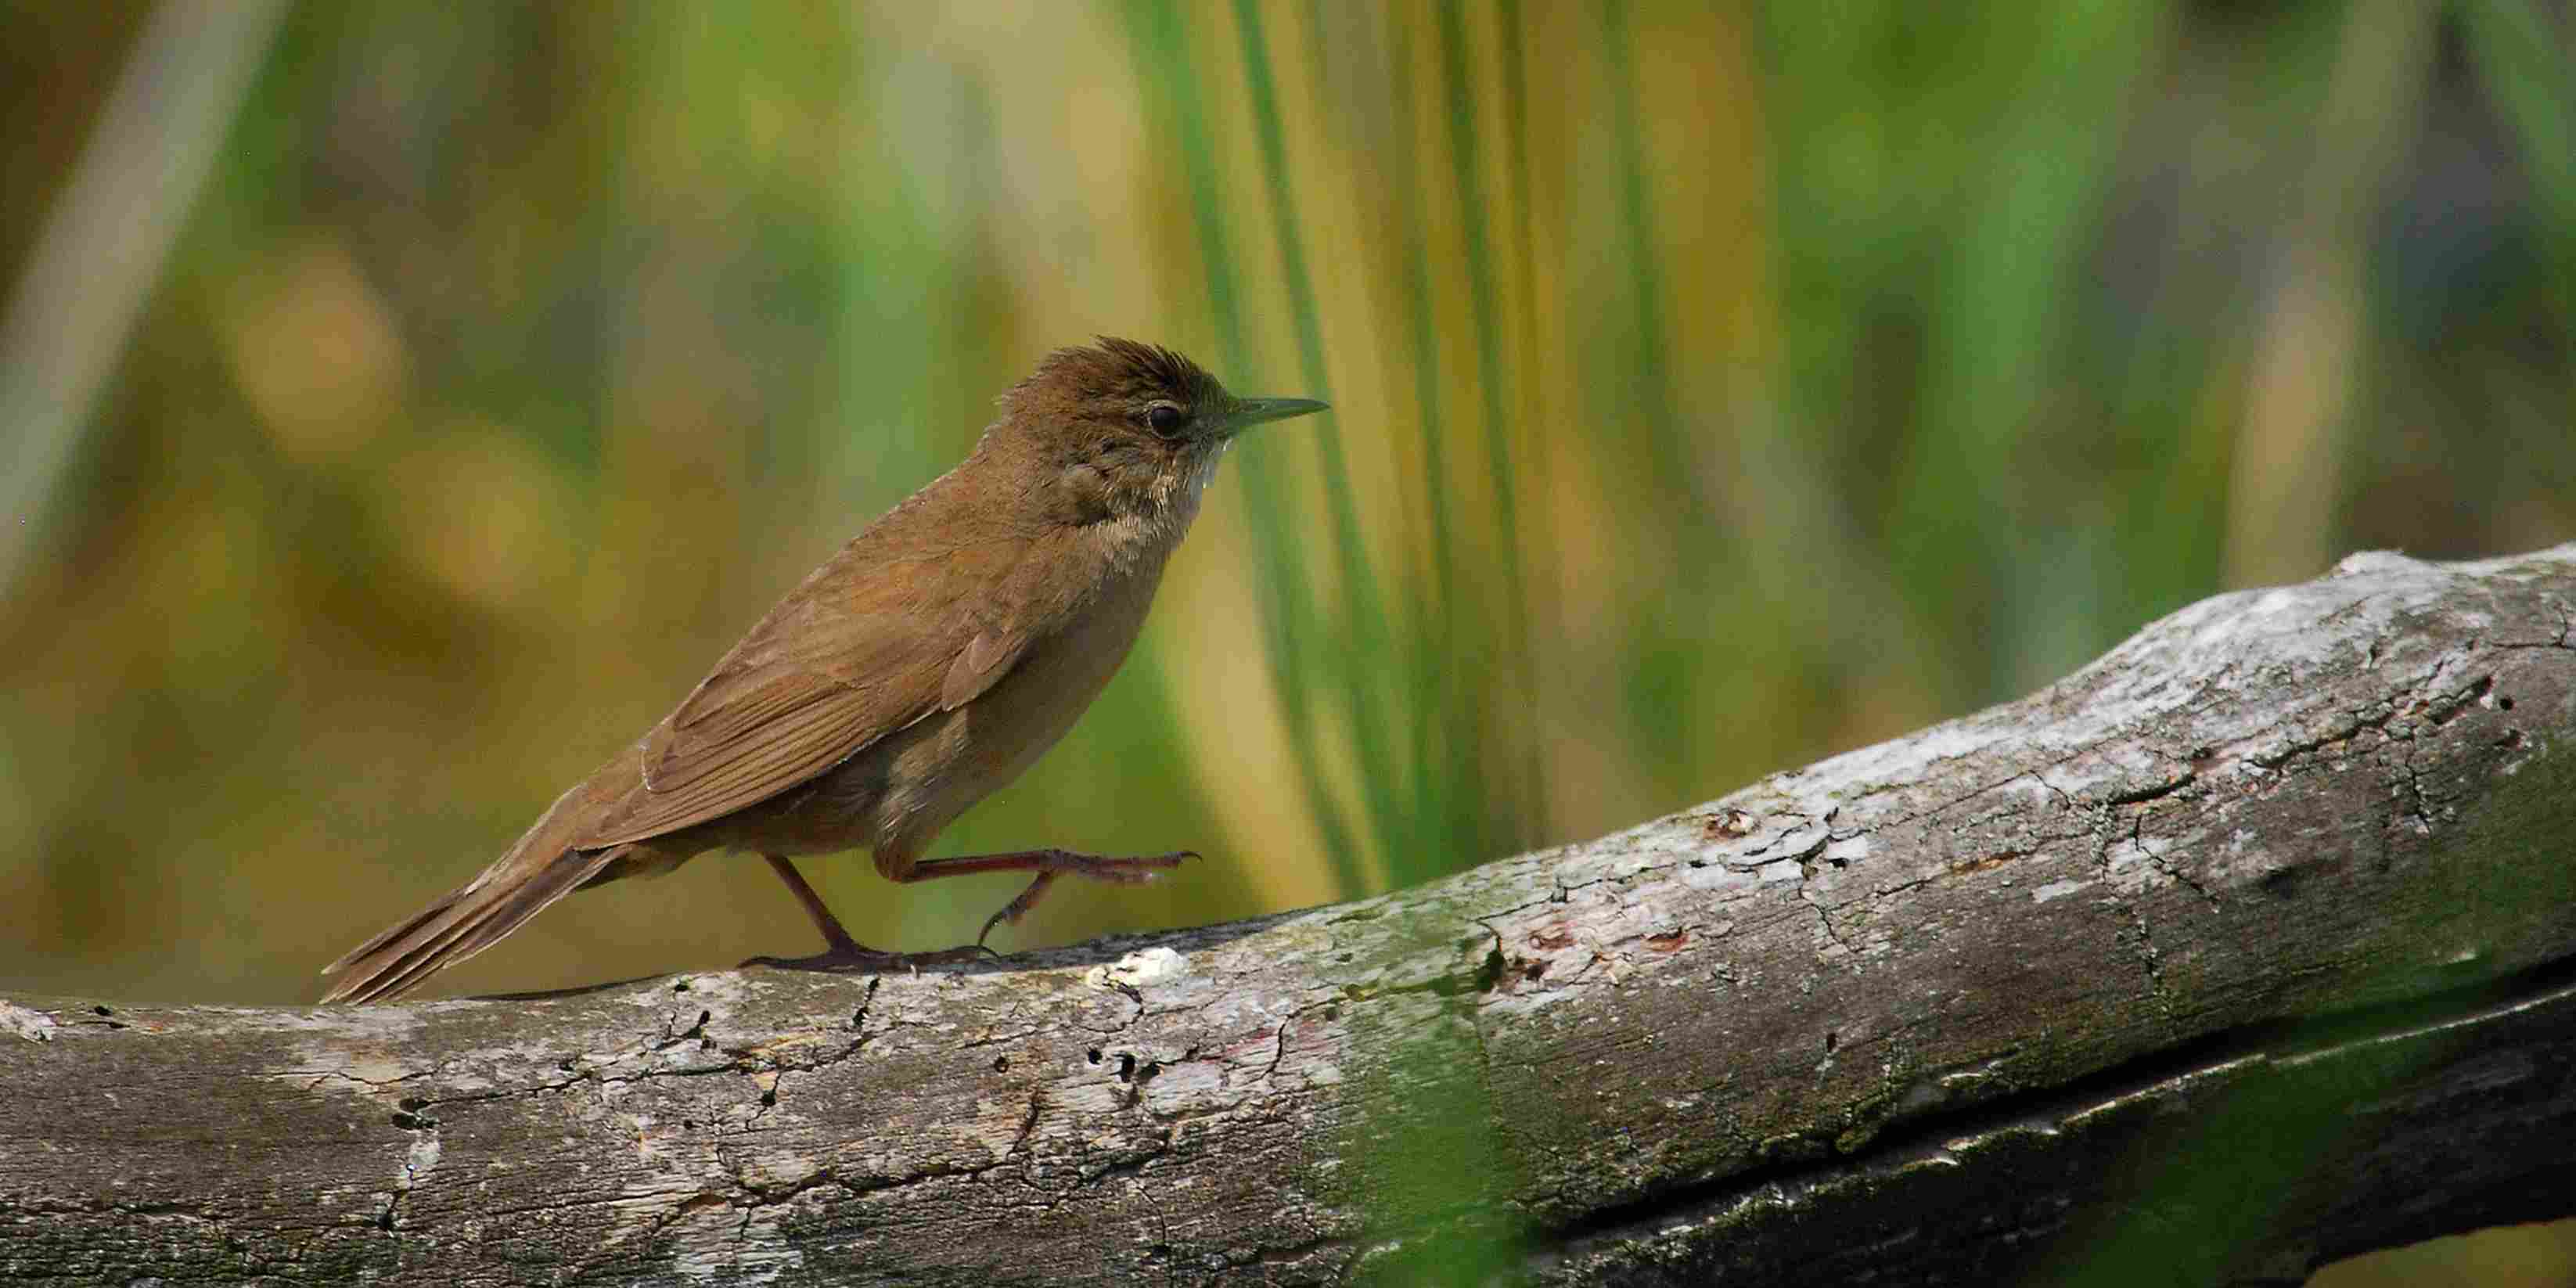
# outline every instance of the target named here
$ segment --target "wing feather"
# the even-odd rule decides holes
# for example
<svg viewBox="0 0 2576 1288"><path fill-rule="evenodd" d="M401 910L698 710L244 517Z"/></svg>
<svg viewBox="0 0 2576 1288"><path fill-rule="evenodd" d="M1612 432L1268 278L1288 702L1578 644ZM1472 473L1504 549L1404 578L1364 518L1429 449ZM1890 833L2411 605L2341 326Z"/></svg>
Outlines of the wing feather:
<svg viewBox="0 0 2576 1288"><path fill-rule="evenodd" d="M760 623L638 748L641 785L602 814L578 842L585 849L652 839L732 813L812 779L875 742L937 711L957 709L989 689L1018 662L1032 633L963 610L963 604L1010 603L1016 596L991 594L1014 570L988 550L950 565L952 573L981 564L988 575L948 581L958 594L943 604L916 602L862 612L870 587L836 605L807 592L825 580L819 576ZM876 587L900 583L875 578Z"/></svg>
<svg viewBox="0 0 2576 1288"><path fill-rule="evenodd" d="M1024 650L1023 641L1003 632L987 630L977 633L967 647L947 669L940 693L940 710L956 710L979 696L1004 674Z"/></svg>

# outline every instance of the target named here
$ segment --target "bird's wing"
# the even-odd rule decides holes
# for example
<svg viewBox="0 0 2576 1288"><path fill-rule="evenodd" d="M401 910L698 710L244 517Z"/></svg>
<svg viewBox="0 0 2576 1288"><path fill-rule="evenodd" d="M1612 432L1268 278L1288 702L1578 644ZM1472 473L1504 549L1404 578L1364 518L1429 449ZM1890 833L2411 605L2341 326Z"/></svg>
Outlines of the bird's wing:
<svg viewBox="0 0 2576 1288"><path fill-rule="evenodd" d="M1013 601L1010 582L1024 549L1007 544L951 551L931 570L865 564L866 550L848 549L775 608L640 745L641 782L603 810L577 846L588 849L649 839L723 816L808 781L876 741L935 712L963 707L1010 671L1037 633L1023 615L996 609ZM855 561L855 575L833 575Z"/></svg>

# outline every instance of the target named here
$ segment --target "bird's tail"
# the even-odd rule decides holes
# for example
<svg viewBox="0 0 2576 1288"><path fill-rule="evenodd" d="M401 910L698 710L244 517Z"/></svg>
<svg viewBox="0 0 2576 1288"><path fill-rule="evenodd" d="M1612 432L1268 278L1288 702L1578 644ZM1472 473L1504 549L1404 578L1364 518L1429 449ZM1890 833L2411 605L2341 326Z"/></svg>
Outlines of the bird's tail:
<svg viewBox="0 0 2576 1288"><path fill-rule="evenodd" d="M499 941L550 904L599 875L630 848L622 845L587 851L570 847L584 812L574 801L583 788L569 790L512 848L472 880L323 968L323 975L340 975L322 1001L365 1003L395 999L412 990L437 971L468 958Z"/></svg>

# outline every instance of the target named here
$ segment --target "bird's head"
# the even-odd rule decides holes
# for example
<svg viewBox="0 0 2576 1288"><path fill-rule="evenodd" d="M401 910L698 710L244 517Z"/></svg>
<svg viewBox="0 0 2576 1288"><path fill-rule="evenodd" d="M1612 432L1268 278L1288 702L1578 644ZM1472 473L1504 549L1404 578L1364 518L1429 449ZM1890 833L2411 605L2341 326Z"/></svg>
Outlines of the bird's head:
<svg viewBox="0 0 2576 1288"><path fill-rule="evenodd" d="M1176 517L1185 524L1230 440L1253 425L1324 410L1327 404L1303 398L1237 398L1194 362L1168 348L1105 336L1096 345L1059 349L1042 360L1035 372L1001 396L1002 419L995 427L1055 478L1062 502L1081 519Z"/></svg>

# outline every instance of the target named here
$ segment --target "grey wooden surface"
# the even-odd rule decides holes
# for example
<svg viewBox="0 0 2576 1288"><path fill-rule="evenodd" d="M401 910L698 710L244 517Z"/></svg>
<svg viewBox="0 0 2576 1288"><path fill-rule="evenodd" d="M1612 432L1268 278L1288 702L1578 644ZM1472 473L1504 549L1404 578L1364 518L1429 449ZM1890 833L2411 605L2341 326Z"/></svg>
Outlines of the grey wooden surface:
<svg viewBox="0 0 2576 1288"><path fill-rule="evenodd" d="M0 1280L14 1282L1154 1284L1412 1282L1432 1266L1482 1266L1500 1283L2295 1282L2320 1259L2502 1221L2576 1216L2576 544L2476 565L2357 555L2323 580L2203 601L2027 700L1832 759L1598 841L1496 861L1426 888L1302 913L1016 958L1003 966L873 978L730 972L647 980L569 996L357 1009L151 1008L21 996L0 1000Z"/></svg>

